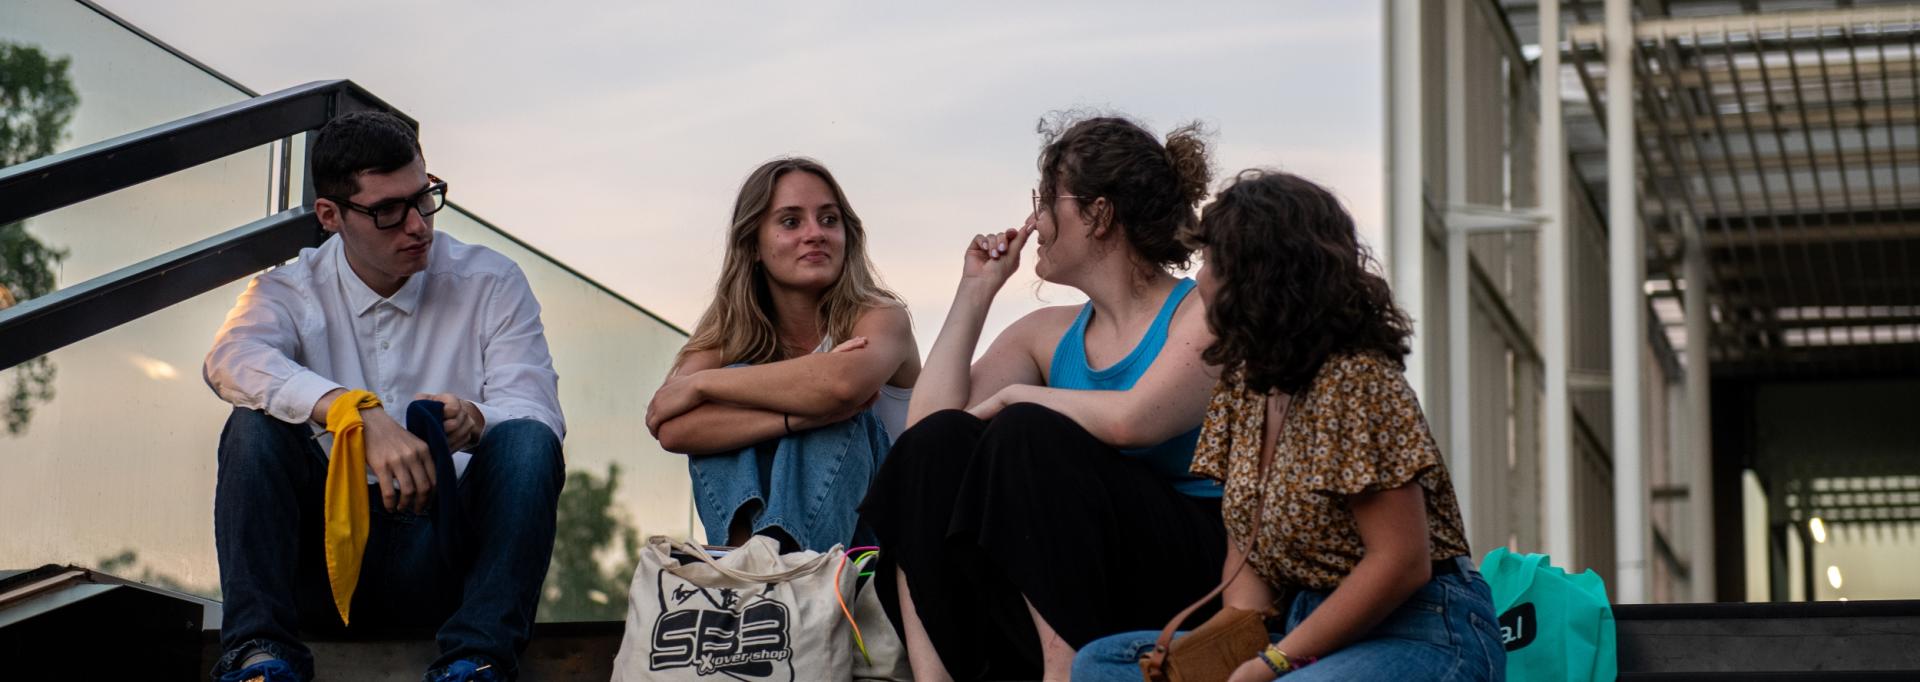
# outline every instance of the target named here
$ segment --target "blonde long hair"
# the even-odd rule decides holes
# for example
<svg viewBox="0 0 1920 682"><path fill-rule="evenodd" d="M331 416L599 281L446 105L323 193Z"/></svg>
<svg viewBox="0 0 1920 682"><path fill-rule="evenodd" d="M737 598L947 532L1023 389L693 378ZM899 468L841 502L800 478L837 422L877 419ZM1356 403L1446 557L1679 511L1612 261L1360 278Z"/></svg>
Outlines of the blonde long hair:
<svg viewBox="0 0 1920 682"><path fill-rule="evenodd" d="M867 309L885 305L905 307L900 297L883 285L867 253L864 226L831 173L820 162L804 157L786 157L767 162L748 175L739 192L728 237L728 248L713 299L675 365L691 352L720 349L724 364L773 362L789 357L778 337L767 273L759 262L758 243L762 220L770 209L777 180L791 171L803 171L819 177L829 187L838 206L846 234L842 270L837 280L823 294L817 311L828 336L839 342L851 337L854 324Z"/></svg>

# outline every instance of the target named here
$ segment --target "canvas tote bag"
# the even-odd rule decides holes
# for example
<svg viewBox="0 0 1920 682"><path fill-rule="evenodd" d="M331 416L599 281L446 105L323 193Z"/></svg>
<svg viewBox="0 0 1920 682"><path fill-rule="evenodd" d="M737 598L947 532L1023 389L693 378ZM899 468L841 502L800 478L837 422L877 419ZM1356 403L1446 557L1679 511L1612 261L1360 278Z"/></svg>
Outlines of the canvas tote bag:
<svg viewBox="0 0 1920 682"><path fill-rule="evenodd" d="M630 587L626 628L612 673L616 682L665 681L705 682L734 679L780 682L851 679L856 651L842 604L852 604L857 566L845 560L838 546L825 553L797 552L782 555L774 539L758 536L717 560L697 546L655 536L644 549ZM689 559L672 556L676 551Z"/></svg>

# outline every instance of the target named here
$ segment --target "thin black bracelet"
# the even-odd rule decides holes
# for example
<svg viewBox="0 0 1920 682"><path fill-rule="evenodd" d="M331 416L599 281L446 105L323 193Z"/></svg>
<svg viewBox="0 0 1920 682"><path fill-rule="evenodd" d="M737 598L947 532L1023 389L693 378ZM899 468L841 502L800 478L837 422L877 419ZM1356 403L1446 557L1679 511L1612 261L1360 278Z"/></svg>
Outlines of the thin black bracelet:
<svg viewBox="0 0 1920 682"><path fill-rule="evenodd" d="M792 435L793 431L790 424L790 413L783 413L783 425L788 435Z"/></svg>

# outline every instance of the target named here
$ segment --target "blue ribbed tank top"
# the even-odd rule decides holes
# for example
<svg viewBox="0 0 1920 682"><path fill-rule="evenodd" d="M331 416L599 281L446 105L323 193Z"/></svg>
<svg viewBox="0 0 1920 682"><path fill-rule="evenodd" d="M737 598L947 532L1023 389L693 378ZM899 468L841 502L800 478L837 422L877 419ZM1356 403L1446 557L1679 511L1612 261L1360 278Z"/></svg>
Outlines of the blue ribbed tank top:
<svg viewBox="0 0 1920 682"><path fill-rule="evenodd" d="M1083 307L1073 324L1060 340L1053 354L1048 381L1049 387L1072 390L1129 390L1152 364L1164 347L1173 314L1195 284L1192 279L1182 278L1171 292L1145 335L1126 357L1106 368L1097 370L1090 367L1085 351L1085 329L1093 309L1090 302ZM1220 497L1223 491L1216 482L1190 474L1189 468L1199 434L1199 425L1153 447L1123 450L1123 454L1143 458L1154 472L1166 478L1179 492L1196 497Z"/></svg>

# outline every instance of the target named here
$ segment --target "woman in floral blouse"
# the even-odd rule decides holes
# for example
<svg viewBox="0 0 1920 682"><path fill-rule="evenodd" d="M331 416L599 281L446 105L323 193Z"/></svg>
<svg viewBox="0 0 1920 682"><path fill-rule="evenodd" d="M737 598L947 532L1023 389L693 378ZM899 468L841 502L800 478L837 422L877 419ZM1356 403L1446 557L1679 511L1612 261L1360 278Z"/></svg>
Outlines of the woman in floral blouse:
<svg viewBox="0 0 1920 682"><path fill-rule="evenodd" d="M1229 540L1224 578L1247 556L1247 564L1223 593L1224 607L1252 611L1277 608L1285 630L1266 651L1249 652L1231 680L1498 680L1504 678L1504 655L1487 584L1472 565L1452 484L1401 363L1409 350L1409 324L1355 233L1352 219L1330 192L1296 175L1247 170L1209 206L1188 237L1205 255L1198 283L1216 339L1203 358L1226 369L1211 399L1191 470L1224 483L1223 513ZM1139 679L1138 657L1153 647L1155 631L1106 637L1085 647L1075 662L1074 680Z"/></svg>

